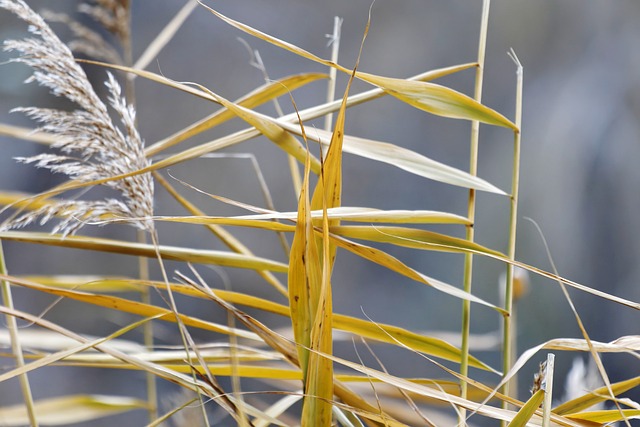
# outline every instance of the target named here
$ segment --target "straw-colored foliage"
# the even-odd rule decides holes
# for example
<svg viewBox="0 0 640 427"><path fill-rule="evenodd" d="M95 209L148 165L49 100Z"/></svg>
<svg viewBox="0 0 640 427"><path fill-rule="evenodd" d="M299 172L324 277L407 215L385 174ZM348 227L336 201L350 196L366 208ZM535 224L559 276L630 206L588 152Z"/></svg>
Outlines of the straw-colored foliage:
<svg viewBox="0 0 640 427"><path fill-rule="evenodd" d="M514 188L502 189L471 172L457 169L395 144L345 134L348 108L389 95L428 114L497 126L519 147L520 121L483 105L477 96L469 96L431 80L483 67L484 54L468 63L432 70L407 79L375 75L318 56L224 15L202 2L189 0L139 58L133 58L131 42L137 30L130 27L131 0L78 1L83 20L53 11L34 12L25 0L0 0L0 7L26 23L31 37L4 41L4 49L33 72L26 82L35 82L71 102L68 109L15 106L15 111L34 119L34 129L0 124L6 143L39 143L46 153L17 160L66 176L67 181L39 195L2 188L0 240L53 252L79 251L141 260L139 276L69 274L35 271L31 276L12 276L0 248L0 274L4 303L0 310L9 320L0 338L6 348L0 382L19 379L24 403L7 405L0 396L0 425L64 425L147 409L150 424L218 425L211 414L225 412L225 423L246 426L378 426L437 425L434 419L473 424L478 417L515 426L535 425L590 426L640 417L639 404L618 396L639 384L638 377L611 384L598 357L602 352L638 353L638 337L625 337L610 343L593 342L575 314L584 336L580 339L555 338L512 359L510 351L502 352L505 370L489 364L473 348L456 344L474 340L465 328L453 342L438 334L334 312L333 289L351 279L332 274L335 262L345 253L431 288L433 297L455 310L472 303L488 307L497 320L510 318L514 294L509 283L506 303L485 300L459 284L444 283L391 254L394 248L496 259L510 270L517 266L637 310L639 304L595 290L517 261L510 250L490 248L473 241L473 232L460 237L473 226L473 216L424 209L380 209L372 206L355 206L341 194L345 153L399 168L411 175L470 190L491 193L493 198L510 199L513 217L517 211L518 157L512 165ZM213 25L260 40L327 68L327 73L300 73L272 80L233 102L202 85L145 70L194 12L203 15ZM201 192L246 213L224 217L189 200L195 187L173 178L166 168L190 162L261 135L288 156L296 203L289 206L259 206ZM530 399L521 402L502 388L531 358L544 359L541 350L589 352L604 386L548 410L545 381ZM176 132L146 144L137 127L134 100L136 79L209 102L214 113L192 123L175 123ZM125 382L119 395L68 393L48 398L31 389L29 377L63 366L81 376L84 369L146 371L148 396L144 399L128 394ZM47 315L14 309L11 288L21 288L95 308L75 314L101 316L107 310L116 311L127 324L101 338L83 335L48 320ZM360 359L334 355L334 345L345 338L375 355L369 343L418 356L441 373L432 378L400 377L390 362L369 366ZM267 285L257 294L215 288L198 274L203 265L222 269L245 269ZM332 68L344 74L347 90L336 99L304 109L296 108L296 89L335 78ZM219 239L226 249L177 247L157 232L158 225L192 227ZM82 234L91 227L130 223L147 236L129 240L98 238ZM256 254L252 240L235 235L240 228L247 232L274 233L282 242L267 253ZM186 148L181 145L232 119L247 128ZM161 215L154 206L154 187L164 189L186 210ZM190 311L183 298L193 298L226 315L227 322L207 320ZM82 68L90 61L105 81L109 95L102 101ZM296 112L273 117L255 109L269 102L290 103ZM154 346L155 339L170 332L181 337L180 345L169 348ZM335 124L326 130L308 126L310 120L335 113ZM46 21L69 27L73 37L65 43L57 37ZM110 198L92 198L92 187L109 187ZM124 333L144 329L145 342L123 338ZM170 383L183 390L167 397L156 393ZM191 333L207 331L210 342L194 342ZM357 80L373 87L355 94L351 83ZM515 223L503 227L515 245ZM446 224L450 234L429 230L430 226ZM392 283L386 283L389 293L404 292ZM286 319L286 329L272 323L274 318ZM51 234L38 228L56 222ZM29 327L17 328L16 319L26 321ZM604 403L608 406L590 412L589 407ZM518 78L512 83L522 85L522 68ZM506 320L507 331L518 327ZM73 53L91 58L77 61ZM223 193L234 195L233 185ZM350 301L356 311L360 302Z"/></svg>

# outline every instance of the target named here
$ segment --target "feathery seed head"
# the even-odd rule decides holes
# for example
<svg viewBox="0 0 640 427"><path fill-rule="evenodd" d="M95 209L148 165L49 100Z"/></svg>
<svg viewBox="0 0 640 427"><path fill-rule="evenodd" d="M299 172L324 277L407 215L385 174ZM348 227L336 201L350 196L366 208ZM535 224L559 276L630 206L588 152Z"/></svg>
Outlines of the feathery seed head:
<svg viewBox="0 0 640 427"><path fill-rule="evenodd" d="M34 107L14 109L22 112L40 124L39 130L56 135L60 139L53 145L64 155L44 154L18 160L24 163L31 163L56 173L63 173L75 180L89 182L135 172L151 164L144 154L143 142L135 125L135 111L122 97L121 88L114 76L109 72L106 83L109 93L109 104L120 118L122 130L113 123L106 106L98 97L81 67L76 63L70 50L55 34L40 15L35 12L22 0L0 0L0 7L12 12L29 24L29 31L39 38L4 41L4 51L16 51L21 54L11 61L25 63L33 69L33 73L26 82L35 81L48 88L54 95L65 97L80 107L72 112ZM0 228L14 228L24 226L40 218L40 223L44 224L54 216L63 218L53 231L66 234L75 232L87 222L102 220L109 216L123 217L131 220L136 227L149 231L153 230L153 223L149 218L153 213L153 181L149 172L121 179L108 181L105 185L119 191L123 200L109 199L94 201L66 201L58 202L32 212L25 213L3 224ZM115 7L120 3L112 2Z"/></svg>

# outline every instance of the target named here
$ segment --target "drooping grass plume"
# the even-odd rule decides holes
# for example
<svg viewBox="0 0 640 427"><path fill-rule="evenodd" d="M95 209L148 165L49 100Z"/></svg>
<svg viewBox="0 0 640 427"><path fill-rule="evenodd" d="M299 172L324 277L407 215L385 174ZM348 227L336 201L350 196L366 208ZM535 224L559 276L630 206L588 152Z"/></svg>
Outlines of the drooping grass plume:
<svg viewBox="0 0 640 427"><path fill-rule="evenodd" d="M122 98L120 86L112 74L108 74L106 85L109 91L109 104L121 120L122 130L112 121L106 106L98 97L81 67L76 63L70 50L55 34L40 15L36 14L23 0L0 0L0 7L11 11L30 24L29 31L37 37L19 40L9 40L4 43L4 51L19 51L21 55L11 61L25 63L33 69L33 74L25 82L36 82L50 89L52 94L66 98L80 108L73 111L66 111L34 107L14 109L41 123L39 130L58 136L58 141L51 146L60 150L61 154L46 153L18 160L58 173L66 174L71 179L86 182L132 172L144 168L150 164L144 154L143 142L135 126L135 110ZM2 225L3 229L22 227L39 219L42 225L55 216L63 214L63 218L52 230L66 235L75 232L86 223L110 216L133 219L151 217L153 210L153 182L150 174L141 174L116 181L110 181L104 184L120 193L121 199L112 198L90 201L69 200L60 202L13 218ZM149 231L153 230L153 223L148 218L132 222L138 228Z"/></svg>

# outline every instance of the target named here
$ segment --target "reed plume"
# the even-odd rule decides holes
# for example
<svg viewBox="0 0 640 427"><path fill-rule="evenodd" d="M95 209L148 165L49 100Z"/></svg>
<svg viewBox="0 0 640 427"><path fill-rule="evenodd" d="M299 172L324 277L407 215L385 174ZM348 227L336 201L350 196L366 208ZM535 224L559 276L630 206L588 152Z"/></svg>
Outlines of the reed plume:
<svg viewBox="0 0 640 427"><path fill-rule="evenodd" d="M149 166L151 162L144 156L144 145L135 125L135 111L122 96L121 86L110 72L106 84L109 93L108 102L121 121L121 127L116 126L110 116L107 107L96 94L84 71L76 62L70 49L59 39L40 15L32 10L23 0L0 0L0 7L12 12L29 24L29 31L37 37L18 40L9 40L4 43L4 50L21 52L19 56L10 61L23 63L33 68L33 73L24 83L35 82L48 88L52 94L66 98L80 108L70 111L33 107L13 109L24 113L41 124L38 130L57 136L58 141L52 145L60 154L46 153L17 160L48 169L52 172L66 174L70 179L82 182L90 182L133 172ZM104 184L120 193L120 198L108 198L100 200L66 200L52 203L40 209L22 214L4 223L2 229L23 227L39 219L42 225L55 216L62 218L52 231L66 235L74 233L88 222L101 221L108 217L125 218L140 229L153 231L153 223L149 218L153 212L153 182L150 173L144 173L122 179L109 181Z"/></svg>

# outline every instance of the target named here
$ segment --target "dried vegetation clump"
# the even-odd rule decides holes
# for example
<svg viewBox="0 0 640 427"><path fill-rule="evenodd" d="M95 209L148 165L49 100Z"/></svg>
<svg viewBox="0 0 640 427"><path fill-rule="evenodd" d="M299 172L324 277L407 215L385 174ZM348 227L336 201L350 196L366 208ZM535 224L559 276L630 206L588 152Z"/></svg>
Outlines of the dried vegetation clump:
<svg viewBox="0 0 640 427"><path fill-rule="evenodd" d="M558 282L570 302L568 286L637 311L640 304L599 291L518 261L515 257L523 70L514 52L516 109L513 120L481 103L489 1L483 1L478 59L471 62L426 72L407 79L380 76L341 66L337 58L339 28L335 29L332 60L328 60L225 16L199 1L189 0L135 63L132 53L131 3L127 0L80 2L78 12L93 19L95 26L56 12L35 13L24 0L0 0L0 6L29 24L31 38L4 41L4 49L34 72L25 82L35 82L73 104L69 110L23 106L15 109L39 123L35 130L0 124L0 134L50 144L45 153L17 160L67 177L68 181L39 195L0 191L6 217L0 228L0 240L45 245L58 252L77 248L93 254L113 253L138 261L138 275L61 275L57 270L17 277L9 274L0 246L0 282L13 364L2 371L0 383L18 377L24 402L13 407L0 402L0 425L96 425L98 418L127 412L137 424L146 409L149 426L172 422L179 425L304 426L348 426L467 425L482 417L519 426L533 425L583 427L640 418L640 405L619 395L640 384L637 377L611 384L599 356L604 352L638 352L638 337L622 337L610 343L592 342L575 309L575 317L583 336L579 339L556 338L518 355L515 307L525 280L514 266ZM233 102L200 84L180 83L145 69L195 9L223 25L331 69L329 73L303 73L270 81ZM468 172L446 165L397 144L345 134L348 108L387 95L428 114L471 122L470 157L477 160L480 123L502 128L506 140L513 143L512 184L506 191L478 176L474 159ZM375 264L414 284L433 288L432 297L461 311L461 331L414 332L399 324L387 324L334 312L334 284L347 287L355 279L334 274L334 263L347 252L359 262ZM273 206L266 183L256 166L267 207L206 193L183 181L167 179L165 169L203 157L258 136L286 154L290 176L296 203L282 209ZM374 206L352 206L343 193L343 152L392 166L415 176L466 189L468 215L424 209L379 209ZM218 110L145 148L134 110L135 76L211 103ZM20 287L77 303L118 311L120 327L98 338L82 335L41 315L14 309L11 288ZM572 378L572 390L586 387L555 408L552 403L553 354L537 375L533 395L519 401L514 380L525 364L544 350L588 352L602 382ZM120 395L76 394L48 397L31 392L29 379L61 364L81 373L86 367L127 372ZM508 242L506 251L482 246L474 238L476 198L482 191L508 200L510 216L504 227ZM391 255L389 245L429 254L444 251L465 259L462 285L445 283ZM378 360L369 342L420 355L439 375L427 378L401 377ZM472 288L473 257L489 258L505 265L505 285L499 303L483 299ZM226 249L167 246L155 227L160 220L167 226L198 227L218 240ZM330 88L326 102L298 111L293 91L328 78L334 88L337 71L348 77L344 95L336 101ZM125 222L138 228L137 241L82 236L85 226ZM83 61L106 69L107 101L101 100L72 52L105 62ZM248 128L184 149L179 145L231 119L240 119ZM431 81L464 70L476 71L476 85L473 97ZM490 312L503 327L482 338L471 334L472 303ZM192 189L243 211L243 215L219 216L188 199ZM154 184L161 186L189 214L162 216L154 211ZM226 324L199 318L175 294L200 300L228 315ZM334 344L346 335L380 362L367 367L357 351L351 359L334 355ZM244 290L223 272L231 268L255 272L256 283L273 287ZM270 116L255 109L282 97L294 106L294 114ZM262 256L252 252L266 231L279 237L279 243ZM133 371L146 373L146 400L133 396ZM65 45L42 18L68 26L74 38ZM481 349L500 352L501 368L491 366L475 353ZM203 266L214 266L224 285L216 288L201 273ZM329 119L323 130L309 127L307 121L336 113L334 126ZM18 228L57 221L51 234ZM242 227L248 234L257 229L255 240L241 241L230 227ZM113 197L91 199L91 188L107 186ZM355 78L374 86L358 94L349 93ZM157 347L159 337L180 336L177 346ZM121 335L142 328L145 342L122 339ZM447 234L428 229L443 224L458 230ZM169 396L159 396L157 382L174 389ZM272 320L274 314L287 321L285 334ZM172 274L164 269L167 259L181 264ZM356 312L371 295L350 302ZM208 337L205 344L193 339L194 330ZM18 328L16 318L28 321L28 327ZM267 73L258 53L256 63ZM182 192L171 183L184 184ZM395 286L387 292L403 292Z"/></svg>

